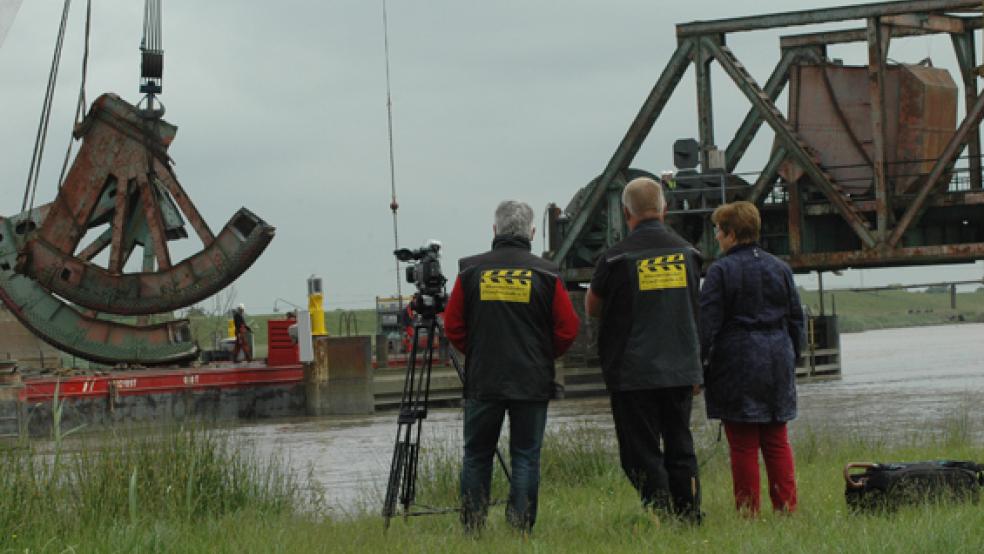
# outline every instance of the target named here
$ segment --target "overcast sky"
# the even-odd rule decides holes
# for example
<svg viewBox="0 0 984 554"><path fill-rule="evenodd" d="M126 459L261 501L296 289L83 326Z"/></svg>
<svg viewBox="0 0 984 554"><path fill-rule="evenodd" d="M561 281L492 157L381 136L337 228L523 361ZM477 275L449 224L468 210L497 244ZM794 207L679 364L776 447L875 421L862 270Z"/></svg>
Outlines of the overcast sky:
<svg viewBox="0 0 984 554"><path fill-rule="evenodd" d="M390 197L381 1L368 0L255 2L164 0L165 118L180 127L171 151L179 179L214 231L220 229L240 206L246 206L278 228L275 240L254 266L235 283L237 297L253 312L270 311L277 297L304 304L308 275L323 277L328 309L372 306L376 295L392 295L396 289ZM549 201L563 205L603 169L675 47L675 23L790 10L793 4L772 0L747 4L719 1L664 2L655 0L539 1L388 0L396 173L401 246L418 246L432 238L442 240L446 271L453 276L457 258L489 248L493 208L502 199L526 200L540 216ZM0 49L0 148L1 214L18 213L62 5L56 0L26 0ZM94 0L87 94L90 101L110 90L136 103L143 1ZM80 76L85 1L76 0L70 19L38 197L41 204L55 197L57 173L68 142ZM655 171L671 167L670 145L675 139L697 135L692 71L688 73L632 166ZM974 265L884 271L870 270L824 279L827 287L981 278L984 266ZM766 31L729 36L729 45L761 83L778 60L778 32ZM715 70L715 123L718 140L725 147L748 106L721 70ZM891 59L914 63L930 55L938 66L956 67L948 38L939 36L892 41ZM737 171L754 171L762 167L773 135L763 131ZM864 64L867 51L861 46L832 47L831 55L851 64ZM193 238L171 248L180 258L198 251L202 246ZM796 8L834 6L844 1L816 0ZM816 276L799 276L801 285L816 287ZM787 29L783 35L822 29ZM533 250L543 250L539 233Z"/></svg>

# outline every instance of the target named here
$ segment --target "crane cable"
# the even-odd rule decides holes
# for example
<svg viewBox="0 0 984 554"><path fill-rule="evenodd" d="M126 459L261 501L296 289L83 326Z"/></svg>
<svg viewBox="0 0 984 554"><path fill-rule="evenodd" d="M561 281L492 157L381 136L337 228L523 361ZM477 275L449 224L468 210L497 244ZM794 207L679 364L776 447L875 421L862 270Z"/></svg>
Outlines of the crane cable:
<svg viewBox="0 0 984 554"><path fill-rule="evenodd" d="M162 28L161 5L160 0L146 0L144 10L144 35L140 49L155 52L163 51L162 40Z"/></svg>
<svg viewBox="0 0 984 554"><path fill-rule="evenodd" d="M47 134L58 71L68 16L72 0L65 0L58 35L56 41L38 128L22 204L22 212L33 210L34 201Z"/></svg>
<svg viewBox="0 0 984 554"><path fill-rule="evenodd" d="M382 0L382 8L384 39L385 72L386 82L386 98L388 133L389 161L391 188L391 199L390 208L392 212L393 222L394 250L400 248L398 236L398 216L397 212L399 207L396 194L395 166L394 157L392 108L390 76L388 29L388 24L386 4L386 0ZM402 297L400 267L400 261L396 259L396 272L397 294L399 309L402 314Z"/></svg>
<svg viewBox="0 0 984 554"><path fill-rule="evenodd" d="M87 0L85 29L84 38L84 49L82 61L81 80L77 106L74 119L75 125L80 125L84 117L87 104L85 90L87 78L87 71L90 41L91 15L91 0ZM73 145L73 141L70 136L58 181L59 188L63 183Z"/></svg>

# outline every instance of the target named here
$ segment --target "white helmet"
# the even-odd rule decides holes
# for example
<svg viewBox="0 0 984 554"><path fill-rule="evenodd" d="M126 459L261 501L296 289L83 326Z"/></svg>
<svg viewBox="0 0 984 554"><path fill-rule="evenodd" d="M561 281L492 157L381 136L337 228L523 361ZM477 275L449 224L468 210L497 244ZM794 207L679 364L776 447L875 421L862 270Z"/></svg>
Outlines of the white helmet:
<svg viewBox="0 0 984 554"><path fill-rule="evenodd" d="M245 310L245 306L243 303L239 303L241 304L238 304L237 308L240 312L244 312Z"/></svg>

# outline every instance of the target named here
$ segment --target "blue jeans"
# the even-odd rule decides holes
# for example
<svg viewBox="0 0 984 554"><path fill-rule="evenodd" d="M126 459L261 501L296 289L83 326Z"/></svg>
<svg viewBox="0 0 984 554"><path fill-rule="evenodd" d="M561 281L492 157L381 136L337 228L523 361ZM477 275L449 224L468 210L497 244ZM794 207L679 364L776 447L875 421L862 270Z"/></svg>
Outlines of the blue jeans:
<svg viewBox="0 0 984 554"><path fill-rule="evenodd" d="M477 530L484 525L488 507L495 453L505 413L509 412L511 477L510 490L506 511L507 520L512 526L524 530L532 529L536 516L540 469L540 452L542 445L547 413L547 401L522 401L466 399L464 411L464 455L461 476L462 521L468 530Z"/></svg>

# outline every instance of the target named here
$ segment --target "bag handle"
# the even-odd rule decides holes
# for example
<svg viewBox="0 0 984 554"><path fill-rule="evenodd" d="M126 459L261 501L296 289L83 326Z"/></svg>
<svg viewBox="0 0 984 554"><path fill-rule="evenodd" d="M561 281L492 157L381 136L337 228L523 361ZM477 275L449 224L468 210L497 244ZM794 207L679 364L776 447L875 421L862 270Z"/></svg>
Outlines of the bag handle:
<svg viewBox="0 0 984 554"><path fill-rule="evenodd" d="M863 488L866 478L864 479L855 480L850 471L856 468L870 469L876 467L877 464L869 462L849 462L844 469L844 476L846 484L849 488L858 489Z"/></svg>

